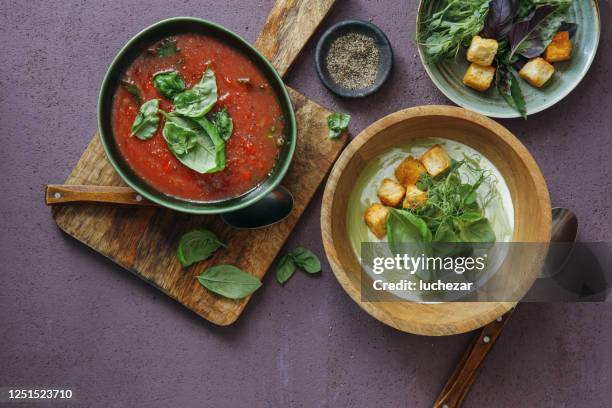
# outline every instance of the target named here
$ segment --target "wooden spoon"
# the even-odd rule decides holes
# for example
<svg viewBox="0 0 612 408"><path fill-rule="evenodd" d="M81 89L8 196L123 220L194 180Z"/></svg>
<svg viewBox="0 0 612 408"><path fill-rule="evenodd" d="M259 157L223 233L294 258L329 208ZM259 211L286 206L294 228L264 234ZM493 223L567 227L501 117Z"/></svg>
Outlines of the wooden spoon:
<svg viewBox="0 0 612 408"><path fill-rule="evenodd" d="M480 333L473 341L464 355L443 389L434 404L434 408L452 408L459 407L467 394L479 371L486 357L509 320L515 309L511 309L509 312L490 323L483 328Z"/></svg>
<svg viewBox="0 0 612 408"><path fill-rule="evenodd" d="M149 206L156 206L158 205L148 200L132 189L128 187L104 186L80 185L57 185L51 184L46 186L45 197L45 201L47 205L58 205L72 203L85 203L89 202L102 203L106 203L122 205Z"/></svg>
<svg viewBox="0 0 612 408"><path fill-rule="evenodd" d="M434 408L455 408L460 406L474 381L486 357L504 328L515 309L513 308L504 315L485 326L471 344L438 397L434 403ZM556 207L552 209L552 221L553 219L551 242L575 242L578 232L578 223L575 215L571 210ZM562 259L557 256L547 256L544 270L558 272L562 269L570 255L570 250Z"/></svg>
<svg viewBox="0 0 612 408"><path fill-rule="evenodd" d="M59 205L79 203L105 203L123 206L158 206L157 204L145 198L140 194L128 187L95 186L89 185L47 185L45 196L46 205ZM244 208L230 212L220 214L221 218L229 225L238 229L254 229L267 227L286 219L292 212L294 205L294 199L290 191L279 185L256 202Z"/></svg>

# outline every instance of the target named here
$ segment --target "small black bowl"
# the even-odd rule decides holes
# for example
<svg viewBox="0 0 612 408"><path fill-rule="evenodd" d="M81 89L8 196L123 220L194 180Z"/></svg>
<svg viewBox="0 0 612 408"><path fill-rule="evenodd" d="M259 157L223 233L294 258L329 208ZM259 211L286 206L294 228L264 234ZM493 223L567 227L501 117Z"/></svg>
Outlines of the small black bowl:
<svg viewBox="0 0 612 408"><path fill-rule="evenodd" d="M315 60L316 68L319 78L328 89L339 96L353 98L359 98L367 96L379 90L390 74L393 60L393 56L391 46L386 36L378 27L371 23L359 20L346 20L336 24L331 27L323 34L318 43L316 49ZM379 51L379 62L377 76L373 84L367 88L355 89L349 89L341 86L333 80L327 68L326 59L330 46L335 39L349 32L357 32L368 36L374 39Z"/></svg>

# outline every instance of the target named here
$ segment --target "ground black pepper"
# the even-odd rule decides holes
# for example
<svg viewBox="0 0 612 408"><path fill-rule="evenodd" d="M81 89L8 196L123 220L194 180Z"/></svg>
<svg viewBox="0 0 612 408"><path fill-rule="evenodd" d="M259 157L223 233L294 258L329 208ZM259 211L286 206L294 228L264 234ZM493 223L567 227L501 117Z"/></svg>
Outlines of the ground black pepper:
<svg viewBox="0 0 612 408"><path fill-rule="evenodd" d="M328 71L332 79L339 85L345 88L352 89L363 89L373 85L378 74L379 56L379 50L374 39L367 35L355 32L351 32L340 36L334 40L330 46L326 59L326 63Z"/></svg>

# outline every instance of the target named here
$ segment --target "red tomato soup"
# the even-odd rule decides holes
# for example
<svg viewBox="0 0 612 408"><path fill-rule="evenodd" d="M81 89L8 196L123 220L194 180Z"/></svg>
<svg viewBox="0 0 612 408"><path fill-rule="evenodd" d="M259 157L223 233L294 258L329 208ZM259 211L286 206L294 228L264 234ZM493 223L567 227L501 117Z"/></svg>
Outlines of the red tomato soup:
<svg viewBox="0 0 612 408"><path fill-rule="evenodd" d="M159 94L153 84L153 76L161 71L175 70L182 76L188 89L199 82L208 66L214 70L218 89L218 99L211 113L223 108L227 109L233 121L233 133L225 145L226 165L221 172L201 174L183 165L170 151L162 134L165 118L161 116L160 125L152 138L143 141L131 135L131 127L139 109L137 99L123 86L118 86L114 96L112 110L112 124L114 136L123 156L133 170L151 186L168 195L196 201L215 201L238 196L247 192L265 180L274 167L281 147L284 142L284 119L280 104L272 88L258 68L242 53L212 37L198 34L182 34L170 37L176 40L178 52L169 56L159 56L153 47L136 58L126 71L122 79L133 84L139 89L142 102L159 98L159 108L168 112L174 109L172 102Z"/></svg>

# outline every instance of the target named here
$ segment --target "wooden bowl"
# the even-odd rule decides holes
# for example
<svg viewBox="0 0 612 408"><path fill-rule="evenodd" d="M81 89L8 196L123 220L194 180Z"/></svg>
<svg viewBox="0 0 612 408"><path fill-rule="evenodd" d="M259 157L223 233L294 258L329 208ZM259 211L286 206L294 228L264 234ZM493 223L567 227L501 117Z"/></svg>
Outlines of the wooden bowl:
<svg viewBox="0 0 612 408"><path fill-rule="evenodd" d="M514 208L514 223L513 242L528 242L549 243L551 234L551 206L547 187L538 165L523 144L506 129L494 121L476 113L461 108L446 106L423 106L403 110L384 117L368 127L349 144L333 167L324 192L321 220L321 225L324 247L333 271L340 284L356 303L376 319L399 330L416 334L434 336L455 334L474 330L491 322L515 306L515 302L479 302L417 303L405 301L386 301L364 302L361 295L361 265L351 246L351 241L348 235L347 214L348 201L355 182L368 161L391 148L404 144L411 139L433 137L455 140L474 148L493 163L504 177L511 196Z"/></svg>

